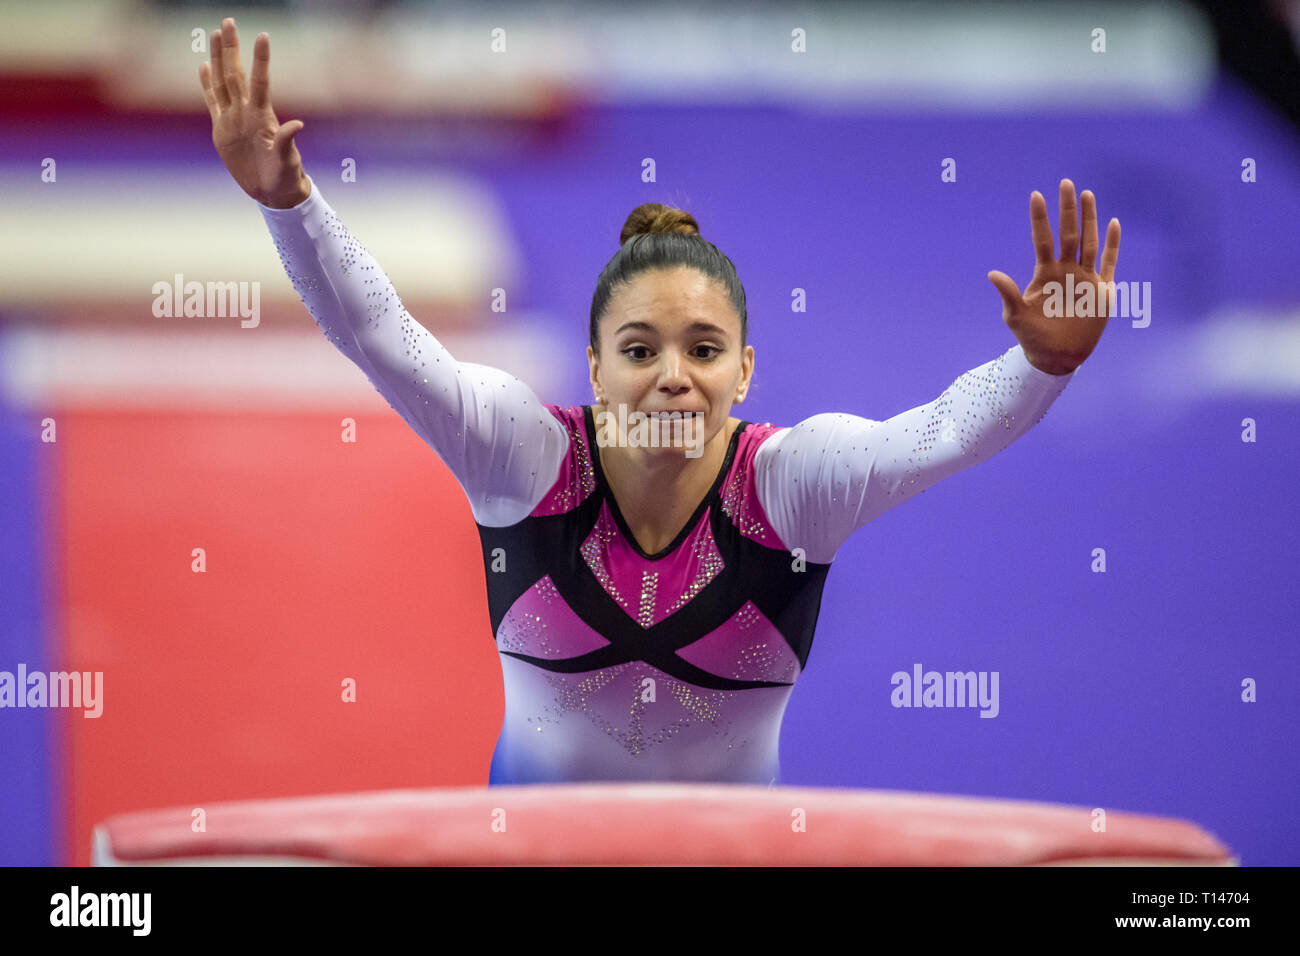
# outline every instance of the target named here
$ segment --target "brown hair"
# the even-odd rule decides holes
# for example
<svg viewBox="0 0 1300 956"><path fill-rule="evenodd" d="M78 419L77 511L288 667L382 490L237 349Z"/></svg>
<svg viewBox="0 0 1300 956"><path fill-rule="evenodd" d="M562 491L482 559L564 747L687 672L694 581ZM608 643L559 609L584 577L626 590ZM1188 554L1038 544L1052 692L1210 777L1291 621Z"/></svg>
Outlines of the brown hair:
<svg viewBox="0 0 1300 956"><path fill-rule="evenodd" d="M726 291L740 320L742 349L747 343L747 313L745 292L739 280L734 263L713 244L700 235L698 223L689 212L659 203L644 203L635 208L625 221L619 237L620 248L600 272L591 307L589 337L592 349L598 352L598 332L599 322L614 291L640 274L653 269L670 269L683 266L695 269L720 283Z"/></svg>

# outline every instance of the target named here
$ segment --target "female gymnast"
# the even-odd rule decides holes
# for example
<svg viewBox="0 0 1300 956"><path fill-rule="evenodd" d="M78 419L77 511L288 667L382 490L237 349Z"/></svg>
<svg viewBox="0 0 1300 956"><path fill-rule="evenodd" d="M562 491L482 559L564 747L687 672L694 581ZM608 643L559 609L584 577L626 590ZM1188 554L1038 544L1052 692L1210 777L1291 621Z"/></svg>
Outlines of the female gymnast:
<svg viewBox="0 0 1300 956"><path fill-rule="evenodd" d="M1112 282L1119 248L1120 223L1110 220L1097 274L1098 235L1095 197L1082 192L1080 233L1074 185L1060 182L1061 250L1057 258L1044 196L1034 191L1029 204L1036 270L1023 295L1009 275L988 273L1003 302L1003 319L1020 344L956 379L936 400L880 422L848 414L817 414L790 428L739 420L729 413L746 395L754 368L743 289L731 260L699 235L695 219L682 211L647 202L631 213L593 294L587 354L596 407L544 405L525 383L498 369L458 361L406 312L383 271L340 221L303 168L294 140L302 122L278 123L269 101L269 38L259 34L248 79L241 68L234 20L212 34L211 57L199 70L216 148L230 174L259 205L290 279L318 326L452 471L467 495L481 538L491 622L504 676L506 715L491 765L491 784L647 780L777 784L778 737L785 706L808 657L826 575L839 547L856 528L941 480L1003 449L1040 420L1100 339L1109 309L1094 317L1048 318L1043 286L1072 274L1075 288ZM703 422L702 445L676 430L661 442L636 442L619 427L597 433L603 414L690 412Z"/></svg>

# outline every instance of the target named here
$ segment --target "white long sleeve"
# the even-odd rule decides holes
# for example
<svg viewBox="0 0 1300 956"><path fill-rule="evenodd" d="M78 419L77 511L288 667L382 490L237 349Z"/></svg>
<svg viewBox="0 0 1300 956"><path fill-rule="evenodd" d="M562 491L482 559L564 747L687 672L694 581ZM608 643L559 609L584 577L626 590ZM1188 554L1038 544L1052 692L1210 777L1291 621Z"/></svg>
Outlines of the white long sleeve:
<svg viewBox="0 0 1300 956"><path fill-rule="evenodd" d="M288 210L259 206L293 286L325 337L365 373L374 387L450 469L466 493L477 523L504 528L526 517L556 479L569 441L567 432L527 385L500 369L458 361L408 313L382 269L340 221L312 181L310 197Z"/></svg>
<svg viewBox="0 0 1300 956"><path fill-rule="evenodd" d="M775 531L788 548L803 547L808 561L828 564L850 534L874 518L947 477L995 454L1036 424L1075 374L1054 376L1031 366L1018 344L997 359L963 374L935 400L881 422L849 414L821 413L770 436L754 456L758 497Z"/></svg>

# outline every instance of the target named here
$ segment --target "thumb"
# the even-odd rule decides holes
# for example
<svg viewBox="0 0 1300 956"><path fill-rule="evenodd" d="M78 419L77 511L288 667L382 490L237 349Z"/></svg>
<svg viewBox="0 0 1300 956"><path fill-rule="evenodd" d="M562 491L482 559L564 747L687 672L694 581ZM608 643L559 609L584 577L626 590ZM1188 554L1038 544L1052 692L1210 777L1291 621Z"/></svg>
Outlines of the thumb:
<svg viewBox="0 0 1300 956"><path fill-rule="evenodd" d="M996 270L988 272L987 277L1002 297L1004 308L1004 317L1015 314L1020 308L1022 300L1020 290L1014 281L1004 273Z"/></svg>
<svg viewBox="0 0 1300 956"><path fill-rule="evenodd" d="M291 160L294 148L294 137L304 128L304 124L298 120L294 120L281 125L275 134L273 144L274 148L281 159L287 162Z"/></svg>

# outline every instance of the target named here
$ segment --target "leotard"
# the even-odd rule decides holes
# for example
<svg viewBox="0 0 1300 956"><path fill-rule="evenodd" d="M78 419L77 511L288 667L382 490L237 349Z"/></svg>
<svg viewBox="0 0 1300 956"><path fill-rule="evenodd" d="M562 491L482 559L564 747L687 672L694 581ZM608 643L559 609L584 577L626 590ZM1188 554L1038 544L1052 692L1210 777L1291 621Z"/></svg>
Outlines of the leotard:
<svg viewBox="0 0 1300 956"><path fill-rule="evenodd" d="M382 269L343 225L313 182L310 197L289 210L259 206L293 285L318 326L450 469L467 496L481 541L491 625L505 681L505 718L490 768L490 784L597 781L701 781L768 784L779 782L778 738L784 711L795 682L806 666L827 573L840 546L855 529L941 480L1003 449L1039 421L1074 374L1055 376L1030 366L1019 345L960 376L933 401L881 421L840 413L816 414L790 427L744 421L735 430L714 484L675 539L659 554L644 554L628 528L601 470L591 407L544 404L525 383L500 369L459 361L407 312Z"/></svg>

